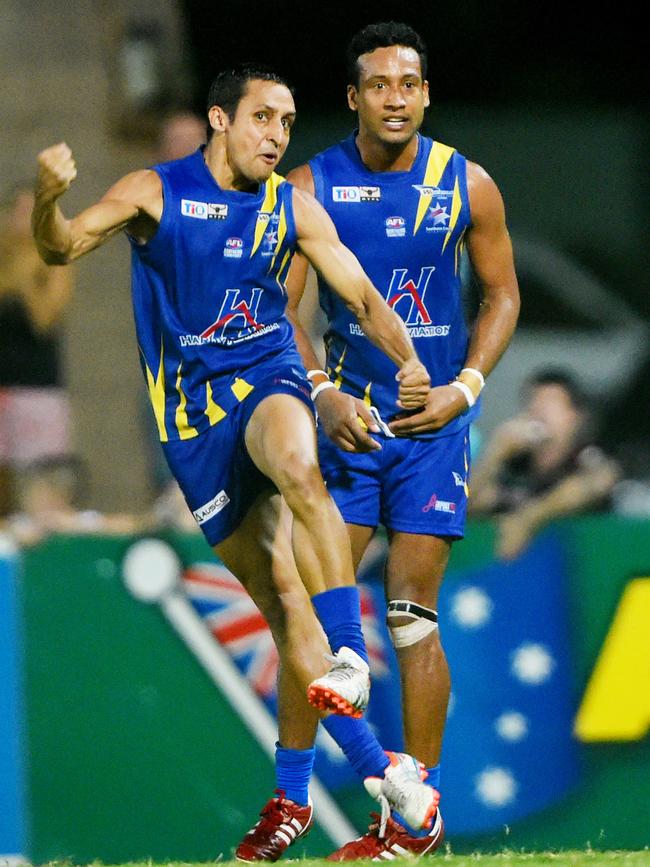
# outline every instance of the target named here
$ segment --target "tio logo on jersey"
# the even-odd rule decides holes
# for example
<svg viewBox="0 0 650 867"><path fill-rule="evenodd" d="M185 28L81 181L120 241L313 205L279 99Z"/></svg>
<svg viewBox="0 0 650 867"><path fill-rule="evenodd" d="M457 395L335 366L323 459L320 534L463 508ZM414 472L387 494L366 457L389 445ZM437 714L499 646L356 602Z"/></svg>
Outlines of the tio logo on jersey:
<svg viewBox="0 0 650 867"><path fill-rule="evenodd" d="M381 197L381 191L380 187L372 186L334 186L332 189L332 197L334 202L347 203L356 203L363 202L380 201Z"/></svg>
<svg viewBox="0 0 650 867"><path fill-rule="evenodd" d="M210 220L217 219L221 220L226 219L228 212L228 204L209 203L183 199L181 201L181 212L183 216L205 220Z"/></svg>

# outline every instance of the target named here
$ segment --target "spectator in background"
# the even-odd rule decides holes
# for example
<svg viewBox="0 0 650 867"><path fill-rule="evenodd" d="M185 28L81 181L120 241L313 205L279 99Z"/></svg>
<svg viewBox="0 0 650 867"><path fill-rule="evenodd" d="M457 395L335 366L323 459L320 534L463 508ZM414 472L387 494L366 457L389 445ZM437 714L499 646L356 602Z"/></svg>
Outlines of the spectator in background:
<svg viewBox="0 0 650 867"><path fill-rule="evenodd" d="M153 515L104 514L97 511L80 508L85 486L85 468L79 459L71 456L41 459L23 468L16 482L17 510L0 522L0 531L9 535L14 541L23 546L35 545L53 534L129 534L156 528L158 523Z"/></svg>
<svg viewBox="0 0 650 867"><path fill-rule="evenodd" d="M563 370L548 369L534 374L523 384L523 412L497 428L473 471L469 510L472 515L500 515L496 555L503 559L513 559L523 550L542 527L557 517L587 510L599 510L608 506L610 495L619 475L618 467L595 443L594 417L585 394L570 374Z"/></svg>
<svg viewBox="0 0 650 867"><path fill-rule="evenodd" d="M64 388L59 352L60 348L59 328L72 294L72 269L47 267L39 257L32 237L30 219L35 197L28 184L15 187L0 209L0 516L11 509L16 472L27 463L49 456L63 455L70 450L69 404Z"/></svg>
<svg viewBox="0 0 650 867"><path fill-rule="evenodd" d="M168 114L162 122L160 127L156 151L156 162L165 162L181 158L193 152L206 141L206 123L204 119L188 110L180 109Z"/></svg>

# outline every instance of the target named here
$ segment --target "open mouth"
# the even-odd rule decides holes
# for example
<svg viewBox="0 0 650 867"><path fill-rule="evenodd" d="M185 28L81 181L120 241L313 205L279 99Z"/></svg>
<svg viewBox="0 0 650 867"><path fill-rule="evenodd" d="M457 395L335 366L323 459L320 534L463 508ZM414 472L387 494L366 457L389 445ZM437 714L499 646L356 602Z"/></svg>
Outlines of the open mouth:
<svg viewBox="0 0 650 867"><path fill-rule="evenodd" d="M394 116L388 116L383 119L383 123L386 128L393 130L400 130L404 128L408 123L408 118L404 117Z"/></svg>
<svg viewBox="0 0 650 867"><path fill-rule="evenodd" d="M268 154L260 154L260 158L268 165L274 165L278 160L278 154L266 153Z"/></svg>

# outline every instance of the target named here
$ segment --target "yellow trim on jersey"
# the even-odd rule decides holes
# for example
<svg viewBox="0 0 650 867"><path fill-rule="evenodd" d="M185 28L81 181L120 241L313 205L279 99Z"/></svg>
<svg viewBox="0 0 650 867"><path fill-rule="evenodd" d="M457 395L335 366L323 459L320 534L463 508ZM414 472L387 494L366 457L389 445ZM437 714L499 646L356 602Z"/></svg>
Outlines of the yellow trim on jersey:
<svg viewBox="0 0 650 867"><path fill-rule="evenodd" d="M181 374L182 360L179 364L177 371L176 388L179 394L180 399L175 414L175 422L181 441L198 436L198 430L189 424L186 407L187 407L187 401L186 396L182 388L182 378Z"/></svg>
<svg viewBox="0 0 650 867"><path fill-rule="evenodd" d="M434 188L438 186L451 157L454 153L455 149L436 141L433 143L430 154L428 159L422 186ZM421 191L417 211L413 234L416 234L425 215L430 205L432 196Z"/></svg>
<svg viewBox="0 0 650 867"><path fill-rule="evenodd" d="M278 231L278 238L270 265L268 269L270 273L276 261L276 258L280 250L286 234L287 228L287 223L284 205L284 202L281 207L280 212L277 233Z"/></svg>
<svg viewBox="0 0 650 867"><path fill-rule="evenodd" d="M286 288L282 280L281 276L286 264L291 260L292 252L289 248L285 253L281 264L276 275L276 282L283 292L286 292ZM288 273L288 267L287 270Z"/></svg>
<svg viewBox="0 0 650 867"><path fill-rule="evenodd" d="M340 389L343 381L342 369L347 351L347 344L344 348L342 353L336 366L335 365L334 373L336 374L336 378L334 383L336 387Z"/></svg>
<svg viewBox="0 0 650 867"><path fill-rule="evenodd" d="M454 229L461 211L462 203L462 199L459 188L458 180L457 176L455 179L452 200L449 228L444 240L441 252L444 252L445 248Z"/></svg>
<svg viewBox="0 0 650 867"><path fill-rule="evenodd" d="M149 394L157 425L161 442L168 442L168 437L165 424L165 393L164 354L162 340L161 341L161 350L159 367L158 372L155 378L146 361L144 354L141 350L145 364L146 376Z"/></svg>
<svg viewBox="0 0 650 867"><path fill-rule="evenodd" d="M212 396L212 391L210 383L206 381L206 408L203 413L208 417L211 426L215 425L223 419L227 414L222 407L215 403Z"/></svg>
<svg viewBox="0 0 650 867"><path fill-rule="evenodd" d="M238 377L231 386L231 390L237 399L241 402L254 390L254 386L251 385L243 379Z"/></svg>
<svg viewBox="0 0 650 867"><path fill-rule="evenodd" d="M366 405L371 406L371 400L370 393L373 383L369 381L364 391L364 396L363 400Z"/></svg>
<svg viewBox="0 0 650 867"><path fill-rule="evenodd" d="M470 497L470 491L467 479L469 475L469 464L467 455L467 451L468 439L465 435L464 444L464 461L465 473L464 490L466 497Z"/></svg>
<svg viewBox="0 0 650 867"><path fill-rule="evenodd" d="M284 181L284 177L274 172L271 176L265 183L265 196L261 208L259 209L255 229L254 242L251 251L251 257L255 254L263 238L268 226L270 215L274 210L277 204L277 193L279 185Z"/></svg>

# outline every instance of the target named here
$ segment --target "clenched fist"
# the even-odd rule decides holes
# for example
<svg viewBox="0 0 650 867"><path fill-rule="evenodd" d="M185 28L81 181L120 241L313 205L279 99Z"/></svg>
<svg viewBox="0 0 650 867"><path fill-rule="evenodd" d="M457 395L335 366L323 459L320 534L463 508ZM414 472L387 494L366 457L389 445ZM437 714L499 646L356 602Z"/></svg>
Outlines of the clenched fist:
<svg viewBox="0 0 650 867"><path fill-rule="evenodd" d="M76 166L70 149L64 142L43 150L38 156L38 164L39 168L38 175L36 193L39 197L55 199L61 196L69 188L77 173Z"/></svg>
<svg viewBox="0 0 650 867"><path fill-rule="evenodd" d="M415 409L423 406L427 398L430 387L430 377L424 365L415 357L404 363L396 375L396 379L399 383L398 405L405 409Z"/></svg>

